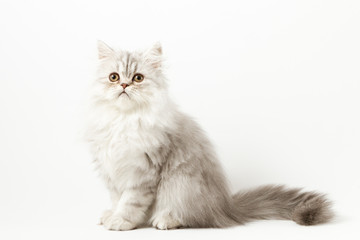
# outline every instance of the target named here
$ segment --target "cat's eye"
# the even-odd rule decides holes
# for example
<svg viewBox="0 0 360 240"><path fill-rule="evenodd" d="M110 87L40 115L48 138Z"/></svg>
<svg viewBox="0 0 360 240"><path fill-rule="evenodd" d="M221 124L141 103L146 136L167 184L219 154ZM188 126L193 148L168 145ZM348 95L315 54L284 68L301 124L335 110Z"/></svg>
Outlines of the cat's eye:
<svg viewBox="0 0 360 240"><path fill-rule="evenodd" d="M144 80L144 76L141 74L135 74L133 78L133 81L138 82L142 82Z"/></svg>
<svg viewBox="0 0 360 240"><path fill-rule="evenodd" d="M119 80L120 78L118 73L114 72L109 75L109 79L111 82L115 82Z"/></svg>

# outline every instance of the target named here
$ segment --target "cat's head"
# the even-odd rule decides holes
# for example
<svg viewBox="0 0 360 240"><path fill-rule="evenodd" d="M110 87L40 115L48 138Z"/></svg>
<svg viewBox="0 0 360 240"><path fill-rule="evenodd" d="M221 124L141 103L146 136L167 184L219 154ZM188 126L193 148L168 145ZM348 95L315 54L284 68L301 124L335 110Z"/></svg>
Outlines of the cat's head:
<svg viewBox="0 0 360 240"><path fill-rule="evenodd" d="M166 81L162 72L162 50L160 44L158 43L148 50L131 52L120 50L115 50L99 40L98 45L98 51L99 63L96 82L96 96L97 100L107 104L110 104L123 111L135 111L139 109L143 109L155 104L160 101L167 88Z"/></svg>

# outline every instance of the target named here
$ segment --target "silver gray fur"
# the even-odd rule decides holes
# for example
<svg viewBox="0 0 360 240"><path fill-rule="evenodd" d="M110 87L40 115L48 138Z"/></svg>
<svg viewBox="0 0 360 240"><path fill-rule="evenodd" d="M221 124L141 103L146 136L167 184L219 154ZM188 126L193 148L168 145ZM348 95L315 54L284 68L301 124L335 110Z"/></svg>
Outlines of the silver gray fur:
<svg viewBox="0 0 360 240"><path fill-rule="evenodd" d="M333 215L328 200L321 194L310 192L302 192L298 189L288 189L282 186L267 186L246 192L242 192L232 195L229 190L225 177L212 145L197 123L177 109L168 96L166 80L161 69L161 48L158 44L148 51L132 53L114 50L100 42L99 47L100 64L95 88L93 108L94 115L89 126L88 137L97 167L109 190L114 206L104 213L101 221L108 230L129 230L137 227L152 225L160 229L169 229L183 227L197 228L206 227L228 227L245 223L255 219L290 219L304 226L328 222ZM121 80L117 83L109 82L108 75L112 72L118 72ZM142 83L133 82L131 78L136 73L141 73L146 77ZM122 90L120 83L130 84L126 90L129 97L119 96Z"/></svg>

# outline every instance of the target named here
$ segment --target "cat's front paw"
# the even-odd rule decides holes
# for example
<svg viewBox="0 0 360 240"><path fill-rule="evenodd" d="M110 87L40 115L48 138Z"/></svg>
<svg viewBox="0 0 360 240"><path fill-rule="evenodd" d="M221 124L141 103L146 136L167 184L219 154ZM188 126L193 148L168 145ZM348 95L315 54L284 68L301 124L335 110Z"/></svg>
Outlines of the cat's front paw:
<svg viewBox="0 0 360 240"><path fill-rule="evenodd" d="M112 210L105 210L102 215L99 222L99 225L103 225L106 220L111 216L112 216L113 212Z"/></svg>
<svg viewBox="0 0 360 240"><path fill-rule="evenodd" d="M181 226L180 222L174 219L170 216L160 216L162 217L157 217L152 223L153 226L160 230L164 230L175 229L181 227Z"/></svg>
<svg viewBox="0 0 360 240"><path fill-rule="evenodd" d="M105 219L104 220L103 224L106 229L111 230L120 231L131 230L135 228L136 226L136 225L124 219L120 216L115 214L112 214L112 215Z"/></svg>

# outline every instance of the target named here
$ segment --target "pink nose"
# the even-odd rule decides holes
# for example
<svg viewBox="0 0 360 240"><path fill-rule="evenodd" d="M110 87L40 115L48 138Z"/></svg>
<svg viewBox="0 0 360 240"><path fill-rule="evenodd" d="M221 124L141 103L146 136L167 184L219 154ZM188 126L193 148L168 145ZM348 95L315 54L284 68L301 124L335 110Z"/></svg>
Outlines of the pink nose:
<svg viewBox="0 0 360 240"><path fill-rule="evenodd" d="M129 86L129 85L125 83L121 83L123 84L120 84L123 88L124 89Z"/></svg>

